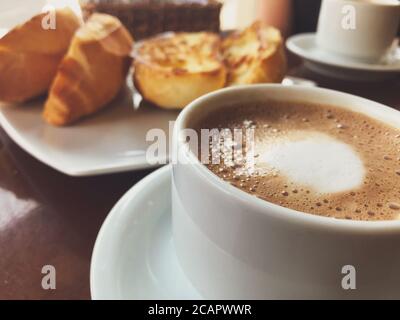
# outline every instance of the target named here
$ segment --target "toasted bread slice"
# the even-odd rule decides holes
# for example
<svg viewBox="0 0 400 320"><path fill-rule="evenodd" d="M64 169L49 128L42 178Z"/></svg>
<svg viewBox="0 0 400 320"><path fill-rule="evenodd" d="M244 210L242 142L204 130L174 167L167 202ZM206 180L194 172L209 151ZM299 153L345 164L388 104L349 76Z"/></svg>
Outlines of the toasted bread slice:
<svg viewBox="0 0 400 320"><path fill-rule="evenodd" d="M67 51L71 40L75 32L79 27L81 23L80 19L69 8L56 10L56 22L57 24L55 29L43 29L42 22L47 13L43 13L35 16L25 23L15 28L9 32L0 39L0 101L15 102L22 102L45 93L48 89L56 73L58 66L64 55Z"/></svg>
<svg viewBox="0 0 400 320"><path fill-rule="evenodd" d="M222 46L222 50L225 62L228 68L228 73L227 86L243 84L265 83L272 82L281 82L286 72L286 59L284 51L283 41L279 30L257 21L243 31L233 33L223 40Z"/></svg>
<svg viewBox="0 0 400 320"><path fill-rule="evenodd" d="M57 74L52 84L43 114L45 120L54 125L66 125L82 117L93 113L104 107L117 95L125 81L131 62L130 54L134 43L129 33L117 18L104 14L93 14L84 26L79 29L72 40L70 48L61 63Z"/></svg>
<svg viewBox="0 0 400 320"><path fill-rule="evenodd" d="M220 40L217 34L204 32L196 33L167 33L140 43L135 51L134 60L134 82L136 87L145 99L163 108L182 108L199 96L223 87L226 80L226 69L220 55Z"/></svg>

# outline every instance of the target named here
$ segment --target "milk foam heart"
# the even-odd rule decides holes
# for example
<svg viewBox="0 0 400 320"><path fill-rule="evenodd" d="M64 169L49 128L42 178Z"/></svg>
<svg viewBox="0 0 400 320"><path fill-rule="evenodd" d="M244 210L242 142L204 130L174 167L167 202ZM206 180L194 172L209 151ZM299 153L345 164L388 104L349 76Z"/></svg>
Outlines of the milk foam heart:
<svg viewBox="0 0 400 320"><path fill-rule="evenodd" d="M260 160L260 164L266 164L278 170L290 180L295 183L313 188L316 192L325 193L335 193L357 188L361 186L363 182L365 171L363 163L359 156L352 147L326 134L318 132L306 133L300 133L296 132L287 137L283 137L263 146L265 150L261 153Z"/></svg>

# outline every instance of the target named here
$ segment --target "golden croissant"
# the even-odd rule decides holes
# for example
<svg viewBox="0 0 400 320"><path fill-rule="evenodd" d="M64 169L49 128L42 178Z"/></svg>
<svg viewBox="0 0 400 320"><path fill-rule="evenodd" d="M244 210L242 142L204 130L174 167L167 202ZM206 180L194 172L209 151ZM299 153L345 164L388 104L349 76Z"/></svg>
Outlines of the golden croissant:
<svg viewBox="0 0 400 320"><path fill-rule="evenodd" d="M96 13L91 16L85 25L78 30L72 40L69 50L60 64L59 69L53 82L44 108L43 117L49 123L55 125L67 125L83 117L94 113L108 104L118 93L125 82L131 61L130 55L133 44L133 40L130 34L118 19L109 15Z"/></svg>

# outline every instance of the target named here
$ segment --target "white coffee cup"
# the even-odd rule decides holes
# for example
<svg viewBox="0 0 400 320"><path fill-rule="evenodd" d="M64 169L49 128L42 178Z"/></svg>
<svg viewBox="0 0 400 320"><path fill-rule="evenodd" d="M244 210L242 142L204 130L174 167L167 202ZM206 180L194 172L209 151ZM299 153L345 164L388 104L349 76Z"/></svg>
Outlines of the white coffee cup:
<svg viewBox="0 0 400 320"><path fill-rule="evenodd" d="M198 160L194 153L187 149L185 130L200 114L212 112L221 107L241 102L246 103L268 99L331 104L368 115L393 126L400 127L400 112L375 102L356 96L331 90L318 88L274 85L254 85L226 89L209 94L198 99L185 108L178 117L174 130L173 145L175 160L173 164L172 192L173 220L173 236L178 258L183 270L192 283L206 299L305 299L400 298L400 220L379 222L341 220L299 212L262 200L234 187L214 174ZM355 272L356 289L344 290L342 283L348 269L353 267Z"/></svg>
<svg viewBox="0 0 400 320"><path fill-rule="evenodd" d="M316 43L318 47L328 53L337 55L352 61L357 61L374 63L385 57L392 45L398 31L400 14L400 3L396 0L323 0L320 11L317 30Z"/></svg>

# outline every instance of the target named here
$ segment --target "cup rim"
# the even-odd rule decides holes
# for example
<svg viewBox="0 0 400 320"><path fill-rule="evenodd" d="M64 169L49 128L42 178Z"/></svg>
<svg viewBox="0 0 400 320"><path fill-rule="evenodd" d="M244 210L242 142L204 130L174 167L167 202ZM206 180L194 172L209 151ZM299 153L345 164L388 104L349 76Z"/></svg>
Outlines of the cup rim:
<svg viewBox="0 0 400 320"><path fill-rule="evenodd" d="M261 199L233 186L219 177L208 169L197 157L190 149L183 154L189 159L188 164L195 169L198 174L218 189L222 190L234 198L254 208L263 215L274 215L276 218L300 224L314 225L319 228L324 228L337 230L341 231L346 230L353 232L387 232L400 231L400 220L369 221L363 220L352 220L340 219L317 215L281 206L277 204ZM221 89L202 96L193 101L182 110L175 123L174 134L174 142L179 149L180 145L178 137L183 132L192 112L199 108L213 98L222 95L234 92L238 92L252 90L267 90L271 89L286 90L297 90L318 91L334 97L339 95L345 98L354 99L371 103L377 107L390 112L399 112L400 117L400 111L390 107L368 99L354 95L330 89L315 87L285 86L280 84L255 84L251 85L243 85Z"/></svg>

